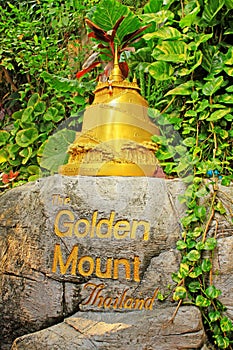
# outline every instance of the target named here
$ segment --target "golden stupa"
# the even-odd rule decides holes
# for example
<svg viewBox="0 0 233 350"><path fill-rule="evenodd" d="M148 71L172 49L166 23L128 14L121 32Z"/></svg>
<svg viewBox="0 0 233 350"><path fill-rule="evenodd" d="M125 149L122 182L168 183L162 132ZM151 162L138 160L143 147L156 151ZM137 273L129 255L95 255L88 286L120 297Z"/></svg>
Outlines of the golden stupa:
<svg viewBox="0 0 233 350"><path fill-rule="evenodd" d="M104 82L99 81L95 91L94 90L95 97L92 105L87 108L84 114L83 123L81 132L77 132L75 141L70 146L68 150L69 156L68 163L60 167L59 172L64 175L111 176L153 176L157 170L158 162L155 156L156 144L151 141L151 136L155 134L159 134L158 128L151 122L147 114L148 102L140 95L140 91L135 78L132 83L124 79L118 63L118 58L116 53L113 67L108 81Z"/></svg>

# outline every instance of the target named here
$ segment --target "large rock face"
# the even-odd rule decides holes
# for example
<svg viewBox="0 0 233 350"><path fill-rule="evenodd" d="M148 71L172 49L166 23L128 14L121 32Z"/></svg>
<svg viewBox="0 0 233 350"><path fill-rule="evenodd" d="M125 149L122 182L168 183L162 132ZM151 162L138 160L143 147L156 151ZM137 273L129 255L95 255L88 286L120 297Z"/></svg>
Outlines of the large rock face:
<svg viewBox="0 0 233 350"><path fill-rule="evenodd" d="M88 350L92 349L107 350L130 350L134 349L138 350L161 349L165 350L192 349L198 349L203 342L204 334L199 312L197 308L181 307L173 323L169 324L167 319L171 318L174 311L174 307L168 307L165 311L160 309L150 311L136 311L120 313L92 312L79 312L73 316L66 319L63 323L39 332L19 338L13 345L12 350L36 350L47 349L52 350L57 349L61 350L74 349Z"/></svg>
<svg viewBox="0 0 233 350"><path fill-rule="evenodd" d="M179 255L175 248L175 244L181 233L179 219L185 210L178 201L178 195L184 191L185 185L179 180L168 180L152 178L129 178L109 177L105 178L83 177L64 177L56 175L10 191L0 198L1 213L0 218L1 295L0 304L0 337L1 349L58 349L132 349L180 349L198 349L203 344L205 337L199 310L194 307L181 307L173 323L168 323L177 307L171 301L159 302L156 298L158 289L163 292L172 284L171 273L177 270L179 262ZM221 271L216 278L216 282L223 291L223 298L231 317L233 308L232 295L232 263L231 248L233 244L230 222L218 222L220 243L215 261L215 268ZM233 189L226 189L229 198ZM17 338L12 347L13 340Z"/></svg>

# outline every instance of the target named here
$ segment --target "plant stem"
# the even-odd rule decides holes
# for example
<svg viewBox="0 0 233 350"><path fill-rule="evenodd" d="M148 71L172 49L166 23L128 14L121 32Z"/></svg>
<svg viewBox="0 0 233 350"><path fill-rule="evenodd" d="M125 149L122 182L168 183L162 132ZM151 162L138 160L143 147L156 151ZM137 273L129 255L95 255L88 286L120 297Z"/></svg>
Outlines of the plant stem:
<svg viewBox="0 0 233 350"><path fill-rule="evenodd" d="M175 100L176 96L173 96L173 97L168 104L161 112L161 114L165 113L165 112L173 102Z"/></svg>
<svg viewBox="0 0 233 350"><path fill-rule="evenodd" d="M204 243L206 239L206 236L209 229L209 227L213 218L215 213L214 204L216 197L217 193L215 189L214 192L212 199L211 206L210 205L211 209L211 212L205 228L205 230L203 234L202 242Z"/></svg>

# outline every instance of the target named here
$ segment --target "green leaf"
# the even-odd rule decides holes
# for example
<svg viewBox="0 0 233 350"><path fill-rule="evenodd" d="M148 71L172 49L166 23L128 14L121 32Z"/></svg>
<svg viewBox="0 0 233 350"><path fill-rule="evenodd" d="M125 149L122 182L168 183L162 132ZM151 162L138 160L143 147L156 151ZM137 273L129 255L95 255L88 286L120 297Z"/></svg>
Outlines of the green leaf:
<svg viewBox="0 0 233 350"><path fill-rule="evenodd" d="M160 301L163 301L167 298L159 291L157 295L157 299Z"/></svg>
<svg viewBox="0 0 233 350"><path fill-rule="evenodd" d="M12 118L16 120L20 120L22 116L24 110L21 110L17 111L12 114Z"/></svg>
<svg viewBox="0 0 233 350"><path fill-rule="evenodd" d="M32 175L28 177L28 181L30 182L35 181L39 179L39 175L37 174L33 175Z"/></svg>
<svg viewBox="0 0 233 350"><path fill-rule="evenodd" d="M179 286L175 288L175 292L173 294L173 300L178 301L181 299L187 298L186 297L187 293L186 288L182 286Z"/></svg>
<svg viewBox="0 0 233 350"><path fill-rule="evenodd" d="M29 107L33 106L32 107L39 101L40 97L38 93L33 93L35 94L32 94L28 101L27 106Z"/></svg>
<svg viewBox="0 0 233 350"><path fill-rule="evenodd" d="M174 16L174 14L172 11L166 10L162 10L155 13L148 13L140 16L146 24L151 23L151 22L156 23L159 28L159 25L162 24L164 25L165 23L170 21L173 20Z"/></svg>
<svg viewBox="0 0 233 350"><path fill-rule="evenodd" d="M231 112L231 108L227 108L229 109L220 109L212 113L207 119L209 121L214 121L218 120L222 118Z"/></svg>
<svg viewBox="0 0 233 350"><path fill-rule="evenodd" d="M196 301L195 302L196 306L201 307L207 307L211 305L211 301L210 300L206 298L201 295L199 295L196 297Z"/></svg>
<svg viewBox="0 0 233 350"><path fill-rule="evenodd" d="M156 46L156 51L153 51L152 55L155 59L165 61L176 63L183 63L188 60L187 51L188 47L187 44L182 41L164 41L163 43ZM162 54L158 54L158 50L162 52Z"/></svg>
<svg viewBox="0 0 233 350"><path fill-rule="evenodd" d="M48 121L53 120L51 121L56 121L56 117L58 113L58 110L54 107L49 107L45 113L43 117L43 119Z"/></svg>
<svg viewBox="0 0 233 350"><path fill-rule="evenodd" d="M224 332L229 332L233 330L233 326L232 322L228 317L224 316L221 320L220 323L220 327L223 333Z"/></svg>
<svg viewBox="0 0 233 350"><path fill-rule="evenodd" d="M195 247L196 245L196 241L192 239L188 238L187 239L187 245L188 249L191 249Z"/></svg>
<svg viewBox="0 0 233 350"><path fill-rule="evenodd" d="M175 28L167 26L165 28L165 26L163 27L152 33L145 34L143 37L145 40L157 39L168 40L176 40L182 37L182 34Z"/></svg>
<svg viewBox="0 0 233 350"><path fill-rule="evenodd" d="M202 270L201 267L197 266L198 267L195 267L193 271L189 273L189 277L194 278L196 278L202 274Z"/></svg>
<svg viewBox="0 0 233 350"><path fill-rule="evenodd" d="M206 42L207 41L213 37L213 33L209 34L207 34L201 33L197 35L195 39L195 44L196 42L197 47L202 43Z"/></svg>
<svg viewBox="0 0 233 350"><path fill-rule="evenodd" d="M204 244L204 249L207 250L211 250L215 249L215 248L217 244L217 242L215 238L209 237L211 238L207 238Z"/></svg>
<svg viewBox="0 0 233 350"><path fill-rule="evenodd" d="M8 158L8 152L7 154L6 150L2 149L0 149L0 164L3 163L7 162Z"/></svg>
<svg viewBox="0 0 233 350"><path fill-rule="evenodd" d="M209 101L206 99L204 99L200 102L199 103L198 107L197 112L202 112L207 108L209 107Z"/></svg>
<svg viewBox="0 0 233 350"><path fill-rule="evenodd" d="M214 299L221 295L221 291L218 289L213 285L212 285L208 287L205 291L206 296L211 299Z"/></svg>
<svg viewBox="0 0 233 350"><path fill-rule="evenodd" d="M178 174L183 172L184 171L188 171L188 170L190 167L190 165L185 158L182 158L179 163L174 169L174 172L175 170Z"/></svg>
<svg viewBox="0 0 233 350"><path fill-rule="evenodd" d="M37 102L34 106L34 112L36 116L40 115L44 113L46 109L46 103L42 101Z"/></svg>
<svg viewBox="0 0 233 350"><path fill-rule="evenodd" d="M205 84L204 85L202 90L204 95L209 96L211 96L218 90L222 87L224 80L223 76L220 76L220 77L213 79Z"/></svg>
<svg viewBox="0 0 233 350"><path fill-rule="evenodd" d="M16 142L19 146L23 147L27 147L35 141L38 137L38 133L37 129L32 127L33 128L24 129L17 132L16 137Z"/></svg>
<svg viewBox="0 0 233 350"><path fill-rule="evenodd" d="M17 144L10 144L6 146L6 149L9 155L12 160L15 160L16 157L20 148Z"/></svg>
<svg viewBox="0 0 233 350"><path fill-rule="evenodd" d="M194 194L199 198L204 197L205 196L209 193L206 188L207 187L202 187Z"/></svg>
<svg viewBox="0 0 233 350"><path fill-rule="evenodd" d="M197 112L194 110L187 110L185 113L185 117L190 117L197 116Z"/></svg>
<svg viewBox="0 0 233 350"><path fill-rule="evenodd" d="M187 216L182 218L181 221L182 225L185 227L189 226L189 225L193 220L193 215L189 215Z"/></svg>
<svg viewBox="0 0 233 350"><path fill-rule="evenodd" d="M73 102L78 105L82 105L81 106L85 104L85 97L78 95L79 96L74 96L72 99Z"/></svg>
<svg viewBox="0 0 233 350"><path fill-rule="evenodd" d="M209 272L212 268L212 264L210 260L211 259L205 258L202 262L201 267L203 272Z"/></svg>
<svg viewBox="0 0 233 350"><path fill-rule="evenodd" d="M220 312L216 310L217 311L210 311L208 314L210 321L213 322L217 321L219 318L220 320L221 314Z"/></svg>
<svg viewBox="0 0 233 350"><path fill-rule="evenodd" d="M230 178L231 177L225 176L224 176L221 182L222 185L225 186L230 186L231 182L232 182Z"/></svg>
<svg viewBox="0 0 233 350"><path fill-rule="evenodd" d="M188 260L194 262L198 261L200 258L200 252L196 250L191 250L187 255Z"/></svg>
<svg viewBox="0 0 233 350"><path fill-rule="evenodd" d="M225 3L228 9L231 9L229 10L233 9L233 0L225 0Z"/></svg>
<svg viewBox="0 0 233 350"><path fill-rule="evenodd" d="M190 292L195 293L199 290L201 289L200 282L196 281L193 281L188 284L188 288Z"/></svg>
<svg viewBox="0 0 233 350"><path fill-rule="evenodd" d="M205 3L204 12L203 10L202 16L202 20L205 21L207 26L212 26L217 24L218 22L216 19L216 17L219 11L221 10L225 3L225 0L209 0L208 3Z"/></svg>
<svg viewBox="0 0 233 350"><path fill-rule="evenodd" d="M142 26L137 16L132 13L127 6L123 5L119 2L114 0L102 0L96 7L96 11L92 15L91 20L98 26L104 30L108 31L112 30L117 21L120 17L125 16L124 20L122 22L117 30L115 38L119 46L122 42L123 38L127 35L137 30Z"/></svg>
<svg viewBox="0 0 233 350"><path fill-rule="evenodd" d="M178 240L176 243L176 247L178 250L182 250L186 248L187 246L187 244L182 240Z"/></svg>
<svg viewBox="0 0 233 350"><path fill-rule="evenodd" d="M192 235L192 237L196 238L200 236L203 232L203 229L200 227L195 227L191 235Z"/></svg>
<svg viewBox="0 0 233 350"><path fill-rule="evenodd" d="M216 342L218 347L221 349L225 349L229 347L230 343L229 339L228 337L224 337L220 335L218 335L214 338L216 338Z"/></svg>
<svg viewBox="0 0 233 350"><path fill-rule="evenodd" d="M224 71L230 76L232 77L233 75L233 67L224 67Z"/></svg>
<svg viewBox="0 0 233 350"><path fill-rule="evenodd" d="M219 200L215 206L216 207L214 207L216 211L217 211L222 215L226 214L226 210L224 206L223 207L223 203Z"/></svg>
<svg viewBox="0 0 233 350"><path fill-rule="evenodd" d="M222 71L225 66L224 63L224 58L222 53L218 51L218 48L210 45L208 45L202 50L203 54L203 56L202 67L208 72L212 75L214 75L218 74Z"/></svg>
<svg viewBox="0 0 233 350"><path fill-rule="evenodd" d="M53 135L49 137L48 142L45 144L40 163L40 166L53 172L57 172L59 167L59 166L63 165L67 162L68 158L67 150L70 144L74 141L76 133L74 130L69 130L65 129L59 131Z"/></svg>
<svg viewBox="0 0 233 350"><path fill-rule="evenodd" d="M57 103L52 106L54 107L58 110L58 114L64 118L65 116L65 111L66 113L64 105L60 103Z"/></svg>
<svg viewBox="0 0 233 350"><path fill-rule="evenodd" d="M171 79L173 78L173 74L174 70L171 65L166 62L155 62L150 65L148 70L151 76L156 80L162 80L160 81Z"/></svg>
<svg viewBox="0 0 233 350"><path fill-rule="evenodd" d="M0 130L0 146L5 145L10 137L10 133L4 130Z"/></svg>
<svg viewBox="0 0 233 350"><path fill-rule="evenodd" d="M159 0L153 1L155 0L151 0L144 6L143 11L145 13L154 13L158 12L161 8L163 4L163 0Z"/></svg>
<svg viewBox="0 0 233 350"><path fill-rule="evenodd" d="M227 54L225 55L226 59L224 61L225 64L229 65L233 65L233 49L231 46L228 50Z"/></svg>
<svg viewBox="0 0 233 350"><path fill-rule="evenodd" d="M206 210L205 206L197 206L194 208L194 212L197 218L198 217L200 219L201 219L205 218L206 214Z"/></svg>
<svg viewBox="0 0 233 350"><path fill-rule="evenodd" d="M33 108L34 107L30 106L28 107L24 110L23 111L21 119L22 124L23 123L31 123L33 120Z"/></svg>
<svg viewBox="0 0 233 350"><path fill-rule="evenodd" d="M9 164L15 167L19 166L21 164L21 160L18 158L14 158L16 159L8 159Z"/></svg>
<svg viewBox="0 0 233 350"><path fill-rule="evenodd" d="M163 151L161 148L156 154L156 155L159 160L164 160L169 159L173 156L172 155L169 151Z"/></svg>
<svg viewBox="0 0 233 350"><path fill-rule="evenodd" d="M192 87L194 86L194 82L193 81L189 81L185 83L184 83L169 91L165 94L165 96L172 95L191 95L192 91Z"/></svg>
<svg viewBox="0 0 233 350"><path fill-rule="evenodd" d="M187 277L189 272L189 265L185 263L181 263L180 266L179 271L179 275L183 278Z"/></svg>
<svg viewBox="0 0 233 350"><path fill-rule="evenodd" d="M179 274L173 273L172 274L172 280L176 283L180 283L181 279L178 275Z"/></svg>
<svg viewBox="0 0 233 350"><path fill-rule="evenodd" d="M193 147L196 143L196 139L193 137L190 137L186 138L184 141L183 139L183 144L188 147Z"/></svg>
<svg viewBox="0 0 233 350"><path fill-rule="evenodd" d="M229 104L233 104L233 94L223 94L219 96L218 101L218 102L223 103Z"/></svg>
<svg viewBox="0 0 233 350"><path fill-rule="evenodd" d="M43 79L47 84L58 92L77 92L78 89L79 91L79 82L76 80L72 80L65 78L54 75L56 74L51 74L45 71L41 73L41 76Z"/></svg>
<svg viewBox="0 0 233 350"><path fill-rule="evenodd" d="M20 156L24 158L22 161L22 164L26 164L30 158L32 154L32 148L30 147L26 147L28 148L25 148L21 151L19 153Z"/></svg>
<svg viewBox="0 0 233 350"><path fill-rule="evenodd" d="M197 242L195 246L195 248L199 251L204 250L204 243L202 242Z"/></svg>
<svg viewBox="0 0 233 350"><path fill-rule="evenodd" d="M200 6L197 6L197 7L193 9L190 13L185 16L180 20L179 24L181 28L187 27L191 27L191 26L195 21L200 10Z"/></svg>
<svg viewBox="0 0 233 350"><path fill-rule="evenodd" d="M120 3L113 0L104 0L99 3L99 4L92 15L91 20L98 26L104 30L107 31L111 30L114 26L117 21L120 17L128 15L129 11L129 9L125 6ZM133 28L131 32L133 32L134 28Z"/></svg>
<svg viewBox="0 0 233 350"><path fill-rule="evenodd" d="M31 165L27 167L27 169L28 173L34 175L34 174L38 174L40 173L40 169L39 166L35 165Z"/></svg>
<svg viewBox="0 0 233 350"><path fill-rule="evenodd" d="M231 86L226 87L226 91L230 93L233 92L233 85L229 85Z"/></svg>

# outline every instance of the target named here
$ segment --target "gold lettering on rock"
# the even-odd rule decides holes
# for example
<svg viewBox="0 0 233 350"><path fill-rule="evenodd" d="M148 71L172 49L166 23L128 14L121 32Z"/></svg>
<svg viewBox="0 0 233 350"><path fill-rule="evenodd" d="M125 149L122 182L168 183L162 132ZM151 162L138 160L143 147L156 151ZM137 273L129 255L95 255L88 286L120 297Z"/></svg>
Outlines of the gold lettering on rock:
<svg viewBox="0 0 233 350"><path fill-rule="evenodd" d="M117 258L107 258L107 261L105 264L105 271L101 271L104 264L101 260L106 260L106 259L98 257L94 258L90 256L85 256L79 257L78 250L79 252L78 245L75 245L65 261L63 259L64 253L62 252L60 244L56 244L54 248L54 255L53 259L52 272L55 274L60 267L60 273L64 275L65 274L70 272L71 275L81 275L85 277L90 276L93 274L100 278L113 279L122 279L131 280L136 282L140 282L140 259L135 255L133 259Z"/></svg>
<svg viewBox="0 0 233 350"><path fill-rule="evenodd" d="M60 237L67 237L72 236L73 228L73 222L75 218L73 213L69 210L68 209L64 209L59 212L55 219L54 228L55 234ZM61 222L64 229L62 230L64 231L60 231L59 227L61 226ZM65 217L66 219L68 216L69 221L64 221Z"/></svg>
<svg viewBox="0 0 233 350"><path fill-rule="evenodd" d="M127 295L129 289L127 288L118 295L114 297L107 296L103 294L105 287L104 283L97 284L89 282L84 285L84 289L90 289L90 293L88 297L82 303L83 306L91 306L99 308L110 309L130 309L137 310L135 309L142 310L143 308L146 310L153 310L153 304L155 300L158 293L159 288L156 288L154 292L152 297L142 298L134 298Z"/></svg>
<svg viewBox="0 0 233 350"><path fill-rule="evenodd" d="M146 221L142 220L137 220L133 219L131 223L127 220L122 220L114 221L116 213L113 210L110 214L109 218L103 218L98 220L98 211L94 212L90 221L86 218L81 218L76 221L74 213L68 209L61 209L57 214L55 218L54 227L54 231L57 236L62 237L70 237L74 235L79 238L83 238L89 236L92 238L109 239L113 237L118 240L128 238L132 239L136 239L139 235L144 241L148 241L150 233L150 223Z"/></svg>
<svg viewBox="0 0 233 350"><path fill-rule="evenodd" d="M77 237L81 238L87 236L88 233L90 229L90 222L86 219L81 219L77 221L74 226L74 233ZM80 225L83 224L85 225L85 229L84 232L81 232L80 229Z"/></svg>
<svg viewBox="0 0 233 350"><path fill-rule="evenodd" d="M67 259L65 265L63 261L61 249L59 244L56 244L54 250L54 258L52 268L52 272L56 272L57 266L59 263L61 275L62 274L65 274L71 264L71 274L74 275L76 274L76 270L78 254L78 246L74 246L70 254Z"/></svg>

